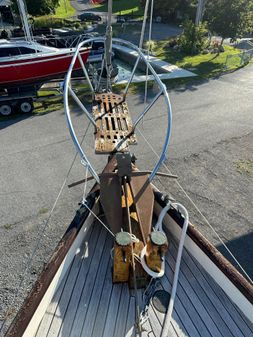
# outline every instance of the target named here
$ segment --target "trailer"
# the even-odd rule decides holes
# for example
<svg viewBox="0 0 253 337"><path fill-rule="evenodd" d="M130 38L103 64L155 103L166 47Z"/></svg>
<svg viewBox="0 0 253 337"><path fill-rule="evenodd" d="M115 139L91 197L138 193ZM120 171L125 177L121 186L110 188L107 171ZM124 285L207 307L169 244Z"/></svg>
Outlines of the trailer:
<svg viewBox="0 0 253 337"><path fill-rule="evenodd" d="M27 87L19 88L10 88L6 89L4 88L0 89L0 115L4 116L8 116L15 112L27 113L31 113L34 108L33 102L38 96L38 91L39 89L37 85Z"/></svg>
<svg viewBox="0 0 253 337"><path fill-rule="evenodd" d="M49 81L46 83L37 84L32 86L25 86L21 88L16 88L0 89L0 116L9 116L14 113L18 113L27 114L32 112L34 108L34 103L37 102L42 101L46 99L54 98L62 95L62 88L61 84L63 79ZM47 91L54 92L57 94L52 94L41 96L39 96L38 92Z"/></svg>

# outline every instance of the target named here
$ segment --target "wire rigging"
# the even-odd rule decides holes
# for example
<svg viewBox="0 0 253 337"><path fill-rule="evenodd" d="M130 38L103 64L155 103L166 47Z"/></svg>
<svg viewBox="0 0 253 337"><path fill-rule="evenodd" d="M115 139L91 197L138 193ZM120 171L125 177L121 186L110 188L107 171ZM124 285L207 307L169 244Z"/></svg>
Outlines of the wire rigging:
<svg viewBox="0 0 253 337"><path fill-rule="evenodd" d="M195 203L191 198L189 195L178 181L179 180L175 180L176 183L180 189L191 203L196 210L203 219L205 223L209 226L212 231L216 236L220 242L224 247L235 262L250 282L253 284L253 280L251 278L237 259L228 247L215 229L210 223L206 217ZM143 138L144 140L150 148L153 153L159 158L158 154L150 143L141 131L139 127L137 125L137 129ZM171 170L169 169L167 165L163 162L162 164L169 174L172 174Z"/></svg>

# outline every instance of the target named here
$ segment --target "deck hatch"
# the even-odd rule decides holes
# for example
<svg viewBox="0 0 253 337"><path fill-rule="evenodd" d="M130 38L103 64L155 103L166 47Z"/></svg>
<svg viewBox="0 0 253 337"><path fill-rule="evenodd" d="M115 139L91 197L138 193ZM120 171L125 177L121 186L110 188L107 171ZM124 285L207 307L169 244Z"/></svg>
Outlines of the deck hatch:
<svg viewBox="0 0 253 337"><path fill-rule="evenodd" d="M128 151L128 146L137 144L137 142L133 127L133 123L130 116L127 104L122 96L112 93L104 93L95 95L95 103L93 106L93 114L96 122L95 141L95 152L98 154L109 154L113 152L123 152Z"/></svg>
<svg viewBox="0 0 253 337"><path fill-rule="evenodd" d="M169 303L170 299L170 295L167 291L163 290L157 290L154 294L152 298L152 302L156 310L157 310L162 313L166 313Z"/></svg>

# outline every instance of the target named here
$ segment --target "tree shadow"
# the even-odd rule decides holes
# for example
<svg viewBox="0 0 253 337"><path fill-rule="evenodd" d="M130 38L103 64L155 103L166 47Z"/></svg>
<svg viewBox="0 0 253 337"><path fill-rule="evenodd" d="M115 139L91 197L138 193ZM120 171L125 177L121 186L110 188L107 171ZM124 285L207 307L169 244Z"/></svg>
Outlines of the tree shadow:
<svg viewBox="0 0 253 337"><path fill-rule="evenodd" d="M6 117L0 117L0 130L2 130L8 127L13 125L14 124L18 123L26 119L30 119L34 117L35 116L31 113L29 114L21 114L23 115L18 114L14 114L10 116Z"/></svg>
<svg viewBox="0 0 253 337"><path fill-rule="evenodd" d="M248 234L240 236L234 239L227 242L226 243L226 244L229 249L240 263L250 277L253 278L253 266L252 262L253 256L253 244L252 246L253 238L253 232L248 233ZM215 247L237 268L240 273L242 273L242 270L240 268L227 251L223 245L219 245Z"/></svg>

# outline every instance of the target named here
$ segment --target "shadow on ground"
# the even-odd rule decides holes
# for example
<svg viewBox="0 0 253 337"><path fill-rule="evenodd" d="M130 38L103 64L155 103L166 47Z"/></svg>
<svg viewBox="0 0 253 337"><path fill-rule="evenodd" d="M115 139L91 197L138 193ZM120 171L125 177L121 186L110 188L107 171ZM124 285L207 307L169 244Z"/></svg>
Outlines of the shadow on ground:
<svg viewBox="0 0 253 337"><path fill-rule="evenodd" d="M15 114L15 115L3 117L1 115L0 120L0 130L2 130L12 125L22 121L29 118L33 117L33 115L31 114L27 114L23 115Z"/></svg>
<svg viewBox="0 0 253 337"><path fill-rule="evenodd" d="M239 262L241 263L242 267L246 269L248 274L252 279L253 277L253 266L252 262L253 250L253 244L252 246L253 238L253 232L241 236L227 242L226 244L229 249L234 255ZM217 249L239 270L240 273L243 273L227 251L224 246L218 244Z"/></svg>

